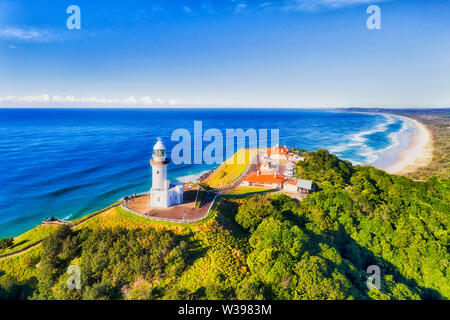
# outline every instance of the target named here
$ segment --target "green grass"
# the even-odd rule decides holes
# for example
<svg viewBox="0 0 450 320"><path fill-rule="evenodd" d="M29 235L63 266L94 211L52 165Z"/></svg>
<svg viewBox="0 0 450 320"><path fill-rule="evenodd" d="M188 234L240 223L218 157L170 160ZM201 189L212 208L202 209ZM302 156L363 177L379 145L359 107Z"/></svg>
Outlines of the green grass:
<svg viewBox="0 0 450 320"><path fill-rule="evenodd" d="M228 192L227 193L227 194L238 195L248 195L258 193L263 193L275 190L273 189L266 188L250 187L239 187L235 189Z"/></svg>
<svg viewBox="0 0 450 320"><path fill-rule="evenodd" d="M202 253L205 249L204 243L198 239L197 234L199 233L204 235L209 229L209 225L214 222L218 212L218 204L220 200L218 198L214 205L209 212L205 219L195 223L185 224L151 220L131 213L119 207L110 208L104 211L89 215L90 219L83 219L73 228L75 231L88 228L95 230L103 228L111 228L122 227L130 229L144 229L148 228L172 230L176 234L180 236L180 239L185 239L189 242L195 241L199 243L192 248L194 258L196 253L194 251L198 251L197 256L202 256ZM9 276L15 278L22 284L26 284L34 287L41 247L35 247L19 255L8 257L0 261L0 278L4 276ZM16 238L20 240L16 245L8 250L8 252L15 252L31 244L42 240L51 234L57 227L57 225L41 225L31 230ZM207 267L209 263L203 260L202 266ZM190 275L195 277L195 273Z"/></svg>
<svg viewBox="0 0 450 320"><path fill-rule="evenodd" d="M162 227L169 227L172 229L176 229L179 231L182 229L189 228L204 223L214 216L214 210L216 206L214 206L203 220L193 223L180 223L148 219L138 215L136 215L120 207L113 208L82 224L78 225L75 229L79 229L88 227L91 228L101 228L108 227L112 228L120 226L132 229L137 228Z"/></svg>
<svg viewBox="0 0 450 320"><path fill-rule="evenodd" d="M0 257L5 254L14 253L20 251L40 242L45 238L52 234L56 229L59 225L51 224L44 225L39 225L23 234L18 236L14 238L14 245L6 249L0 251ZM84 223L104 212L109 210L105 208L90 214L78 219L71 221L76 225ZM112 204L114 205L118 203Z"/></svg>
<svg viewBox="0 0 450 320"><path fill-rule="evenodd" d="M204 182L213 188L217 188L226 186L230 184L240 176L245 171L249 164L252 157L256 154L257 150L255 149L240 149L234 156L227 160L216 169Z"/></svg>
<svg viewBox="0 0 450 320"><path fill-rule="evenodd" d="M120 201L118 201L107 207L96 211L92 213L77 219L70 221L72 222L76 225L80 224L108 210L114 206L121 204L120 203Z"/></svg>
<svg viewBox="0 0 450 320"><path fill-rule="evenodd" d="M0 250L0 255L9 253L19 251L25 248L42 240L48 236L56 229L57 225L39 225L27 232L15 238L14 239L14 245L4 250Z"/></svg>
<svg viewBox="0 0 450 320"><path fill-rule="evenodd" d="M136 228L155 227L155 225L183 228L190 227L203 223L208 220L213 216L214 207L204 220L188 224L162 221L152 220L133 214L119 207L114 207L106 210L104 209L97 211L82 218L73 221L76 225L73 229L78 230L84 228L112 227L121 226L128 228ZM47 224L49 225L39 225L14 239L14 245L6 249L0 251L0 256L5 254L14 253L22 250L41 241L53 233L59 225Z"/></svg>
<svg viewBox="0 0 450 320"><path fill-rule="evenodd" d="M31 279L36 276L37 272L36 264L29 262L37 261L39 260L40 250L39 246L38 248L34 248L22 255L16 256L2 260L0 260L0 277L4 274L8 275L15 278L20 281L27 281Z"/></svg>
<svg viewBox="0 0 450 320"><path fill-rule="evenodd" d="M185 272L176 280L177 286L181 289L192 293L209 284L220 282L222 287L225 288L236 281L240 280L248 274L248 269L245 265L246 258L245 249L243 252L241 243L232 236L233 231L226 228L217 221L223 221L224 217L220 204L225 199L218 197L208 216L203 220L203 224L199 225L194 229L192 242L198 243L197 254ZM233 225L230 221L227 225Z"/></svg>
<svg viewBox="0 0 450 320"><path fill-rule="evenodd" d="M145 228L156 228L164 226L169 227L182 228L183 224L179 223L175 223L162 221L151 220L131 213L118 206L119 207L112 208L96 216L91 219L76 226L75 230L86 228L96 229L103 228L109 228L122 227L130 229Z"/></svg>

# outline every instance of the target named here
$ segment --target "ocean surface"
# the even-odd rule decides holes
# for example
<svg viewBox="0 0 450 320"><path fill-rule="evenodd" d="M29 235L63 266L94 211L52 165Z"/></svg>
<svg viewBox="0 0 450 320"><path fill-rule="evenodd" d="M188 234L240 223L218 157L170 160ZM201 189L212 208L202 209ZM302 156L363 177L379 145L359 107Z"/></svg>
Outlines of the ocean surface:
<svg viewBox="0 0 450 320"><path fill-rule="evenodd" d="M213 128L219 129L225 137L226 129L279 129L279 144L313 151L322 147L355 164L368 164L381 168L397 160L396 153L408 145L410 137L416 130L412 123L396 117L377 114L345 113L326 111L296 110L166 109L0 109L0 237L16 236L36 226L46 217L53 216L63 219L75 219L111 204L125 195L149 190L151 186L151 171L149 160L157 137L161 137L169 152L179 142L170 140L173 131L178 128L187 129L194 135L194 121L203 121L203 131ZM170 181L187 181L208 170L216 168L218 164L188 164L178 165L170 164L168 174ZM210 142L203 142L204 148Z"/></svg>

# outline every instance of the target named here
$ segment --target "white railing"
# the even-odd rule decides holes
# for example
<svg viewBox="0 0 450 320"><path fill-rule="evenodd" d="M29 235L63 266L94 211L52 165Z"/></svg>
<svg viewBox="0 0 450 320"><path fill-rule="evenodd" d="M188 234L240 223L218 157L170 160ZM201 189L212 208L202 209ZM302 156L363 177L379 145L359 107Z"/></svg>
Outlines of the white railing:
<svg viewBox="0 0 450 320"><path fill-rule="evenodd" d="M124 203L124 201L121 202L120 207L125 210L133 214L135 214L144 218L151 220L170 222L177 223L192 223L200 221L206 218L215 203L216 199L218 195L216 195L204 216L194 219L175 219L159 217L151 216L138 212L127 207Z"/></svg>
<svg viewBox="0 0 450 320"><path fill-rule="evenodd" d="M134 193L134 197L140 197L145 196L150 194L150 193L148 190L147 192L143 192L135 194ZM124 196L123 198L120 200L124 200ZM133 196L132 194L131 196Z"/></svg>

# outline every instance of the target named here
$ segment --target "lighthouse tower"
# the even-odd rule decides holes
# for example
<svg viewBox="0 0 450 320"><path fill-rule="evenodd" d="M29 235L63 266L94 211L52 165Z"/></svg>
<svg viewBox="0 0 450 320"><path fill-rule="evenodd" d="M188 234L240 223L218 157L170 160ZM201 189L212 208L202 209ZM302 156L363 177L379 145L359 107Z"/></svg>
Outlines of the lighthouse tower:
<svg viewBox="0 0 450 320"><path fill-rule="evenodd" d="M166 148L159 137L153 149L153 156L150 162L152 169L152 187L150 191L150 206L160 208L167 208L173 205L180 204L183 202L183 198L184 188L183 184L170 184L170 182L167 178L167 168L169 161L166 156Z"/></svg>

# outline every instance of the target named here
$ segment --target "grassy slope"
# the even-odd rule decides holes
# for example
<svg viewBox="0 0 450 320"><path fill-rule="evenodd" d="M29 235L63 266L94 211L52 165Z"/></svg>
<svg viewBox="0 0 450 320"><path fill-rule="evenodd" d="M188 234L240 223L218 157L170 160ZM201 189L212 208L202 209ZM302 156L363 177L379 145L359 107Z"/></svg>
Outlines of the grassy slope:
<svg viewBox="0 0 450 320"><path fill-rule="evenodd" d="M217 207L220 201L217 201L207 217L203 220L199 222L187 225L161 221L153 221L132 214L118 207L100 210L84 217L73 221L76 225L73 230L79 230L85 228L97 229L98 228L112 228L121 226L130 229L145 228L153 228L157 229L166 228L171 230L182 237L187 237L187 241L194 241L200 243L198 250L205 251L206 232L209 230L205 225L209 226L214 223L217 212ZM36 276L37 268L33 263L39 256L41 247L37 246L21 254L0 260L0 277L8 275L17 279L25 283L34 282L33 278ZM0 252L2 254L19 251L46 238L56 229L57 225L39 225L29 231L15 238L15 245L12 247ZM257 150L245 150L246 164L232 164L228 163L223 165L224 172L227 177L226 181L232 182L235 179L244 171L248 165L250 157L254 155ZM244 150L240 150L230 161L234 161L243 155ZM195 232L197 239L191 237ZM204 264L204 260L200 260L200 265ZM219 178L214 178L216 185ZM205 264L206 269L211 261ZM196 265L191 268L202 268Z"/></svg>
<svg viewBox="0 0 450 320"><path fill-rule="evenodd" d="M18 252L36 244L37 244L55 231L58 225L49 224L47 225L39 225L23 234L18 236L14 238L14 245L11 247L2 251L0 249L0 256L4 255L9 253ZM100 214L104 211L108 211L109 206L108 208L102 209L78 219L72 221L77 225L85 222Z"/></svg>
<svg viewBox="0 0 450 320"><path fill-rule="evenodd" d="M179 287L193 292L219 275L225 274L232 279L240 275L242 266L244 265L243 254L232 241L220 241L227 232L221 229L218 225L216 219L218 211L216 206L221 204L219 199L205 220L194 224L181 224L153 221L134 215L118 207L110 209L76 226L73 230L80 230L85 228L96 229L123 227L131 230L141 228L170 229L182 239L191 243L190 250L191 263L179 283ZM0 277L7 275L17 279L23 284L34 285L37 272L37 265L32 261L37 261L40 254L40 247L36 247L20 255L6 259L0 261ZM42 239L49 235L48 230L53 228L43 228L40 226L28 232L27 236L32 235L36 239Z"/></svg>
<svg viewBox="0 0 450 320"><path fill-rule="evenodd" d="M227 193L227 194L240 195L247 195L257 193L261 193L269 191L273 189L266 188L252 187L244 187L240 186L235 189L228 192Z"/></svg>
<svg viewBox="0 0 450 320"><path fill-rule="evenodd" d="M144 227L149 225L156 226L160 225L173 226L180 226L180 224L167 222L159 222L155 221L151 222L141 217L135 216L119 208L118 214L115 214L117 209L113 208L104 212L98 211L73 221L77 225L75 228L76 230L86 226L101 225L105 224L111 227L127 224L127 227ZM212 187L219 187L230 183L245 171L249 163L249 159L256 153L256 150L240 149L233 157L229 159L216 170L208 179L209 182ZM50 235L55 229L57 225L39 225L14 239L14 245L8 249L0 250L0 255L18 251L40 241ZM246 162L243 164L236 164L238 159L244 155ZM204 196L204 192L200 192L198 201L200 202ZM223 179L218 177L223 176Z"/></svg>
<svg viewBox="0 0 450 320"><path fill-rule="evenodd" d="M251 157L255 155L257 151L256 149L240 149L234 156L226 161L217 168L217 169L203 182L214 188L223 187L231 183L243 173L248 166L250 161ZM243 161L240 159L245 159L245 163L239 163Z"/></svg>
<svg viewBox="0 0 450 320"><path fill-rule="evenodd" d="M221 283L222 289L226 290L227 285L234 283L249 275L249 271L246 265L246 258L248 239L242 236L242 230L236 226L226 214L227 210L223 210L222 204L222 200L218 200L216 208L214 210L213 215L208 222L192 229L192 240L199 245L190 252L190 264L187 269L177 281L178 288L193 293L202 287L207 286L212 283Z"/></svg>
<svg viewBox="0 0 450 320"><path fill-rule="evenodd" d="M34 228L23 234L15 238L14 239L14 245L6 250L0 251L0 255L8 253L17 251L27 247L37 242L50 235L55 229L56 225L39 225Z"/></svg>

